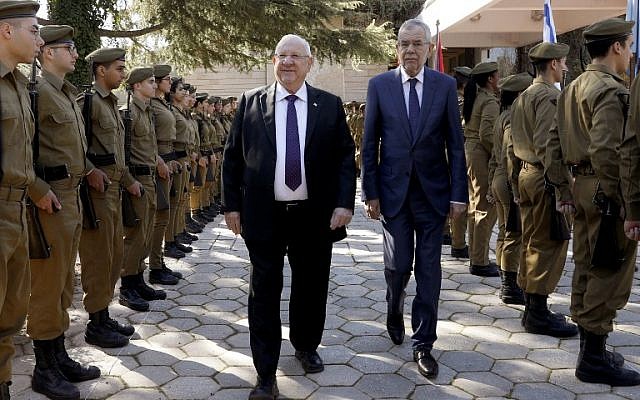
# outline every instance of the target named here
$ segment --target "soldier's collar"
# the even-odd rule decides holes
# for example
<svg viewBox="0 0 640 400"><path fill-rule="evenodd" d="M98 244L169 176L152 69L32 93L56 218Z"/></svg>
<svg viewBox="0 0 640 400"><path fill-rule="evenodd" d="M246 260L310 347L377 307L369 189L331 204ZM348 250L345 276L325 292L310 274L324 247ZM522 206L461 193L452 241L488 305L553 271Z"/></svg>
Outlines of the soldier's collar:
<svg viewBox="0 0 640 400"><path fill-rule="evenodd" d="M53 74L47 70L43 68L41 74L42 78L44 79L52 85L55 89L59 91L63 89L62 88L64 84L64 79L61 79Z"/></svg>
<svg viewBox="0 0 640 400"><path fill-rule="evenodd" d="M98 85L94 84L95 91L102 97L105 98L110 96L111 94L112 96L112 92L105 89Z"/></svg>
<svg viewBox="0 0 640 400"><path fill-rule="evenodd" d="M131 101L138 107L143 110L145 110L149 107L149 103L147 103L140 99L132 95L131 97Z"/></svg>
<svg viewBox="0 0 640 400"><path fill-rule="evenodd" d="M533 84L539 83L544 84L548 86L554 87L555 89L555 85L546 81L540 76L533 78Z"/></svg>
<svg viewBox="0 0 640 400"><path fill-rule="evenodd" d="M623 78L621 77L609 67L603 64L589 64L586 69L586 71L597 71L605 73L611 75L615 79L618 81L622 82Z"/></svg>
<svg viewBox="0 0 640 400"><path fill-rule="evenodd" d="M0 78L3 78L8 74L12 72L12 70L10 70L0 59Z"/></svg>

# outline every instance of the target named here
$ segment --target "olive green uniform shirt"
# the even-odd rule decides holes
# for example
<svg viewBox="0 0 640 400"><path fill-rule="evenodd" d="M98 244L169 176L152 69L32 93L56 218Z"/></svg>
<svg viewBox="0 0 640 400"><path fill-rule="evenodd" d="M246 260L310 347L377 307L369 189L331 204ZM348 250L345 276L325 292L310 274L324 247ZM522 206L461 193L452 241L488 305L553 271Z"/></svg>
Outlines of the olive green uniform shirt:
<svg viewBox="0 0 640 400"><path fill-rule="evenodd" d="M131 102L132 133L131 134L131 152L130 161L132 165L145 165L155 169L158 152L154 129L152 111L150 105L139 99L133 96Z"/></svg>
<svg viewBox="0 0 640 400"><path fill-rule="evenodd" d="M590 64L585 71L564 90L559 97L556 116L548 137L545 158L545 172L550 180L557 188L562 201L572 201L568 165L591 164L603 192L610 199L620 205L620 160L618 149L622 141L628 92L621 77L604 65Z"/></svg>
<svg viewBox="0 0 640 400"><path fill-rule="evenodd" d="M30 107L30 100L27 88L28 80L16 69L10 70L0 61L0 108L2 150L2 169L3 175L0 184L4 187L12 187L24 189L35 181L33 166L32 141L34 132L34 122Z"/></svg>
<svg viewBox="0 0 640 400"><path fill-rule="evenodd" d="M173 114L176 121L176 137L174 143L174 147L176 151L183 151L187 150L187 146L189 142L189 126L190 122L186 119L185 115L182 110L175 106L173 106L172 109Z"/></svg>
<svg viewBox="0 0 640 400"><path fill-rule="evenodd" d="M173 152L173 143L176 139L176 119L172 110L172 107L163 99L155 97L151 99L150 103L154 118L154 126L156 138L158 145L158 153L162 155Z"/></svg>
<svg viewBox="0 0 640 400"><path fill-rule="evenodd" d="M466 121L464 132L465 142L476 142L481 144L488 153L491 153L493 145L493 130L495 121L499 114L499 102L495 95L484 88L478 87L477 94L469 121Z"/></svg>

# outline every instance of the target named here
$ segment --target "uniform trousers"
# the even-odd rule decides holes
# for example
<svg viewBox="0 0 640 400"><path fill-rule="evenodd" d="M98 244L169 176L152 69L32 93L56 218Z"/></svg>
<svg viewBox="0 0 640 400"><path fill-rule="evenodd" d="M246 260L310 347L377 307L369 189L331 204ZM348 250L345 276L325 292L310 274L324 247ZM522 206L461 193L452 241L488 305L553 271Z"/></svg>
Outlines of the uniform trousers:
<svg viewBox="0 0 640 400"><path fill-rule="evenodd" d="M151 175L142 175L135 178L144 186L144 193L141 197L131 196L134 210L140 221L133 227L124 227L124 254L122 266L121 276L128 276L135 275L144 271L146 267L144 261L149 254L151 246L151 236L154 224L154 218L156 206L156 197L154 177Z"/></svg>
<svg viewBox="0 0 640 400"><path fill-rule="evenodd" d="M521 243L521 232L506 231L506 224L510 210L512 195L507 185L507 180L505 174L495 174L492 183L492 191L496 200L496 208L500 232L503 232L501 241L500 239L496 246L496 256L497 264L500 265L502 271L511 272L518 272Z"/></svg>
<svg viewBox="0 0 640 400"><path fill-rule="evenodd" d="M598 234L601 218L600 213L592 201L598 183L596 176L583 176L577 175L575 180L574 189L574 199L576 208L573 243L575 266L573 276L571 298L571 310L572 318L575 322L588 331L599 335L607 334L613 330L613 321L616 316L617 310L621 309L626 305L630 295L633 280L637 246L637 242L628 240L624 233L622 220L618 220L617 238L624 261L618 269L612 263L611 267L594 267L590 264Z"/></svg>
<svg viewBox="0 0 640 400"><path fill-rule="evenodd" d="M90 187L90 194L99 223L97 229L83 229L80 237L79 252L81 264L81 281L84 294L83 301L85 309L88 313L93 313L107 308L113 298L116 283L119 279L124 251L121 198L121 187L118 181L111 178L112 183L108 186L106 191L101 193Z"/></svg>
<svg viewBox="0 0 640 400"><path fill-rule="evenodd" d="M184 196L185 184L185 166L186 158L182 158L178 160L182 166L182 170L173 174L172 179L172 187L171 191L174 195L170 197L170 219L165 235L165 242L173 242L178 233L183 232L179 228L179 221L184 219L184 215L181 210Z"/></svg>
<svg viewBox="0 0 640 400"><path fill-rule="evenodd" d="M156 210L154 220L152 231L149 260L149 269L162 269L162 264L163 250L162 246L163 240L168 230L171 214L170 210L174 199L170 196L171 184L171 180L158 177L156 177L158 186L164 191L165 197L169 203L169 208L164 210ZM166 241L173 241L173 238Z"/></svg>
<svg viewBox="0 0 640 400"><path fill-rule="evenodd" d="M24 323L28 307L30 288L30 276L28 246L28 240L24 196L25 189L11 189L7 187L0 187L0 250L0 383L11 381L12 369L12 361L14 354L13 336L20 331Z"/></svg>
<svg viewBox="0 0 640 400"><path fill-rule="evenodd" d="M67 310L72 304L74 288L75 264L82 228L82 216L78 188L79 178L70 178L49 183L62 207L58 212L50 214L39 209L38 213L45 236L51 248L50 258L31 260L31 292L27 320L27 332L32 340L52 340L63 334L69 328L69 316Z"/></svg>
<svg viewBox="0 0 640 400"><path fill-rule="evenodd" d="M497 217L495 207L488 202L486 197L489 189L488 174L488 166L490 155L480 143L467 140L465 143L465 152L467 163L469 190L469 200L468 223L470 254L470 260L472 265L476 265L485 266L489 264L489 243L493 227L495 225Z"/></svg>
<svg viewBox="0 0 640 400"><path fill-rule="evenodd" d="M287 255L291 271L291 291L289 305L289 337L294 348L303 351L314 351L320 344L324 328L332 246L332 242L327 231L328 221L318 221L318 212L304 203L290 207L279 203L274 206L275 210L273 235L259 240L245 240L252 265L251 268L248 310L250 341L254 365L259 376L266 378L275 375L279 358L282 335L281 329L280 306L283 278L284 255Z"/></svg>
<svg viewBox="0 0 640 400"><path fill-rule="evenodd" d="M544 173L542 169L529 164L521 169L518 179L520 206L522 225L522 242L518 285L525 293L544 295L548 295L554 292L563 271L568 247L568 241L558 241L550 239L551 225L551 216L556 206L544 187Z"/></svg>

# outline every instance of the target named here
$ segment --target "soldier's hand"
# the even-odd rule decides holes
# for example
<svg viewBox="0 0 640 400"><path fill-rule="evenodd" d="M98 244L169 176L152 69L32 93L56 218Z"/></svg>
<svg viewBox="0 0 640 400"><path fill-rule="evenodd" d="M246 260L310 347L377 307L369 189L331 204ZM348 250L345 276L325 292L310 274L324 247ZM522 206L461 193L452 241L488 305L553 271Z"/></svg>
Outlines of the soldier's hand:
<svg viewBox="0 0 640 400"><path fill-rule="evenodd" d="M561 213L565 215L569 216L574 214L576 210L574 205L573 202L569 201L556 201L556 210Z"/></svg>
<svg viewBox="0 0 640 400"><path fill-rule="evenodd" d="M624 224L624 230L625 234L630 240L639 241L640 239L640 221L626 221L625 219Z"/></svg>
<svg viewBox="0 0 640 400"><path fill-rule="evenodd" d="M86 177L87 181L91 187L95 190L99 192L104 192L106 189L106 185L112 184L111 182L106 174L101 170L95 167Z"/></svg>
<svg viewBox="0 0 640 400"><path fill-rule="evenodd" d="M349 209L339 207L334 209L330 223L330 229L334 230L340 227L347 225L351 220L353 215L353 211Z"/></svg>
<svg viewBox="0 0 640 400"><path fill-rule="evenodd" d="M450 203L450 209L449 216L454 219L457 219L463 216L467 209L467 204Z"/></svg>
<svg viewBox="0 0 640 400"><path fill-rule="evenodd" d="M202 157L198 160L198 164L202 167L206 167L208 165L208 161L207 158L203 157Z"/></svg>
<svg viewBox="0 0 640 400"><path fill-rule="evenodd" d="M56 196L51 189L46 194L35 203L37 207L45 211L49 214L53 214L55 212L59 211L62 207Z"/></svg>
<svg viewBox="0 0 640 400"><path fill-rule="evenodd" d="M495 198L491 192L488 192L486 196L487 202L492 205L495 205L496 200L495 199Z"/></svg>
<svg viewBox="0 0 640 400"><path fill-rule="evenodd" d="M126 188L129 193L137 197L141 197L143 191L141 182L136 181Z"/></svg>
<svg viewBox="0 0 640 400"><path fill-rule="evenodd" d="M374 200L369 200L365 202L365 206L366 212L368 217L372 219L376 219L376 220L380 218L380 203L379 199L372 199Z"/></svg>
<svg viewBox="0 0 640 400"><path fill-rule="evenodd" d="M157 172L158 174L161 178L166 180L169 179L169 168L166 163L164 163L163 161L159 163L157 167Z"/></svg>
<svg viewBox="0 0 640 400"><path fill-rule="evenodd" d="M519 205L519 196L515 195L515 194L514 192L513 199L514 203L517 205Z"/></svg>
<svg viewBox="0 0 640 400"><path fill-rule="evenodd" d="M241 233L240 212L226 212L224 213L225 221L228 227L233 233L237 235Z"/></svg>

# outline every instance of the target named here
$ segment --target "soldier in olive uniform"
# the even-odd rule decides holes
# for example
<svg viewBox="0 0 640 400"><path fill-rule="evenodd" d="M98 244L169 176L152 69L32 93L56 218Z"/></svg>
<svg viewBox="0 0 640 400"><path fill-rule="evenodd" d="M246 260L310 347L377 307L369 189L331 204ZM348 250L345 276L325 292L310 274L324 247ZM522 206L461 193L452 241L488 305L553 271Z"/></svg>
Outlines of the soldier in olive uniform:
<svg viewBox="0 0 640 400"><path fill-rule="evenodd" d="M194 144L193 152L196 153L196 160L193 173L194 177L194 185L192 195L190 200L191 210L194 219L202 221L206 223L213 221L213 218L202 212L202 195L204 189L208 164L208 156L205 151L208 144L208 134L209 136L208 126L204 122L204 114L203 116L204 105L208 97L208 93L197 93L195 96L195 102L192 109L191 116L192 123L195 127Z"/></svg>
<svg viewBox="0 0 640 400"><path fill-rule="evenodd" d="M103 48L90 53L86 58L91 64L95 93L78 97L79 106L84 112L85 100L90 98L90 115L84 115L85 123L90 122L90 132L85 132L87 139L87 155L93 166L106 174L107 181L98 176L88 175L89 193L99 222L96 229L84 228L80 237L79 252L81 264L81 280L84 293L83 301L85 309L89 314L89 321L85 333L85 342L102 347L121 347L126 345L134 331L133 326L120 324L109 316L108 307L113 298L115 286L120 276L120 270L123 254L123 232L120 195L121 185L135 193L139 193L140 184L129 174L125 164L124 149L124 126L117 110L117 97L110 91L118 88L126 76L125 71L125 50L117 48Z"/></svg>
<svg viewBox="0 0 640 400"><path fill-rule="evenodd" d="M518 284L525 293L525 309L522 323L528 333L545 334L558 337L568 337L577 334L577 328L573 324L566 322L564 316L550 312L547 305L548 295L554 291L562 274L567 251L568 241L551 238L551 218L556 209L546 187L544 174L546 142L556 109L557 99L560 92L554 85L562 80L563 71L567 69L565 62L570 48L564 44L541 43L530 49L529 56L537 71L537 76L531 86L514 103L512 114L512 128L513 150L516 159L520 161L522 168L516 166L512 183L517 190L522 220L522 249L518 279Z"/></svg>
<svg viewBox="0 0 640 400"><path fill-rule="evenodd" d="M509 182L508 173L513 168L509 163L507 147L511 140L511 115L512 105L517 96L531 84L533 78L527 73L511 75L500 80L499 85L501 92L501 113L494 125L494 140L493 151L489 166L489 179L492 196L495 200L500 232L502 236L501 247L496 247L496 258L501 268L501 275L502 281L500 297L505 304L524 304L524 296L516 281L520 260L521 232L507 229L507 222L513 200L512 187Z"/></svg>
<svg viewBox="0 0 640 400"><path fill-rule="evenodd" d="M628 104L628 91L621 76L627 70L632 53L631 47L633 40L631 34L633 23L614 18L595 23L584 30L583 34L592 62L580 76L564 89L558 100L555 124L550 129L545 156L545 172L556 187L558 211L574 215L573 249L575 265L572 284L571 301L572 318L578 324L580 333L580 347L575 374L580 381L618 386L640 385L640 373L623 366L624 360L620 354L606 350L606 338L613 329L613 322L617 310L625 306L630 296L633 279L637 243L626 238L621 218L622 195L631 200L633 188L637 188L638 176L627 175L631 168L637 171L637 154L630 158L626 146L639 146L634 137L624 141L622 152L618 151L624 137L634 136L625 134L624 126ZM601 230L610 232L600 239L616 247L601 259L593 257L602 247L597 238ZM633 213L632 218L637 218L637 210L630 201L628 212ZM570 170L575 179L572 188Z"/></svg>
<svg viewBox="0 0 640 400"><path fill-rule="evenodd" d="M0 400L10 399L9 387L11 383L12 367L11 362L14 354L13 337L22 327L27 313L30 287L28 242L25 207L27 189L35 180L31 143L34 133L34 122L32 117L26 79L17 69L18 63L32 63L43 42L39 35L36 15L39 5L34 1L0 1Z"/></svg>
<svg viewBox="0 0 640 400"><path fill-rule="evenodd" d="M149 260L149 279L150 283L169 285L176 285L182 276L181 272L173 271L167 267L163 259L163 251L162 244L166 234L170 219L171 187L171 175L167 178L156 176L157 206L151 240L151 246ZM153 71L157 87L155 95L150 101L154 119L154 129L156 136L156 142L159 155L169 167L171 173L175 167L175 155L173 144L176 133L176 121L170 106L165 99L165 95L170 92L171 84L171 79L169 75L172 67L168 65L154 65ZM175 246L165 244L165 250L171 258L177 258L184 257L184 253L180 252ZM174 242L173 236L167 243ZM164 200L164 204L160 204L162 199Z"/></svg>
<svg viewBox="0 0 640 400"><path fill-rule="evenodd" d="M361 103L358 107L358 110L354 117L352 135L356 147L355 152L356 161L356 165L358 176L361 169L361 146L362 140L364 133L364 123L365 103Z"/></svg>
<svg viewBox="0 0 640 400"><path fill-rule="evenodd" d="M215 173L218 162L216 158L215 153L222 145L217 136L216 128L212 121L212 114L214 110L214 105L212 100L212 96L209 96L204 104L204 122L207 126L208 134L208 146L205 151L208 156L209 164L207 168L207 173L205 183L205 187L202 196L203 208L203 212L211 217L215 217L220 212L214 202L213 191L215 177Z"/></svg>
<svg viewBox="0 0 640 400"><path fill-rule="evenodd" d="M454 219L448 217L445 224L443 244L447 245L451 245L451 256L458 258L469 258L469 249L466 242L466 236L468 220L467 214ZM456 82L461 124L464 130L464 119L462 114L464 101L464 89L471 75L472 69L465 66L454 68Z"/></svg>
<svg viewBox="0 0 640 400"><path fill-rule="evenodd" d="M489 245L492 229L496 221L496 213L495 208L486 197L489 192L488 171L488 165L493 145L493 129L495 121L499 113L499 104L496 96L498 81L497 62L485 62L475 66L472 71L472 76L464 91L464 106L463 113L465 121L464 131L470 200L468 215L470 254L470 272L475 275L492 277L499 276L497 266L489 261Z"/></svg>
<svg viewBox="0 0 640 400"><path fill-rule="evenodd" d="M138 311L145 311L149 309L149 301L166 299L166 293L162 290L156 290L147 285L144 280L143 273L146 267L144 260L150 252L156 202L155 182L154 178L155 174L164 179L168 179L169 174L168 169L162 158L158 156L150 99L155 96L156 86L152 68L135 68L130 72L126 82L128 87L132 92L130 103L131 130L130 135L130 150L128 167L130 172L142 185L144 189L140 196L130 196L136 216L139 220L135 226L125 227L124 244L124 255L121 276L120 304Z"/></svg>
<svg viewBox="0 0 640 400"><path fill-rule="evenodd" d="M31 294L27 319L27 333L33 341L36 363L32 378L32 390L57 399L79 399L79 390L71 383L94 379L100 376L100 370L95 366L88 367L70 359L65 349L64 333L69 327L69 316L67 310L72 304L76 258L82 227L82 210L80 204L78 188L81 180L86 174L107 182L108 177L86 159L86 142L81 108L75 101L77 89L64 79L65 75L75 70L75 62L78 57L73 41L73 28L67 26L52 25L41 28L41 34L44 44L38 57L42 66L42 75L38 80L39 155L36 160L36 180L29 188L29 196L39 208L38 213L44 234L52 248L49 258L31 260Z"/></svg>
<svg viewBox="0 0 640 400"><path fill-rule="evenodd" d="M221 188L221 164L223 148L226 141L227 133L221 121L222 99L216 96L214 104L214 112L212 121L216 128L218 140L221 144L219 151L214 153L218 160L215 172L214 189L214 198L219 207L220 206Z"/></svg>

